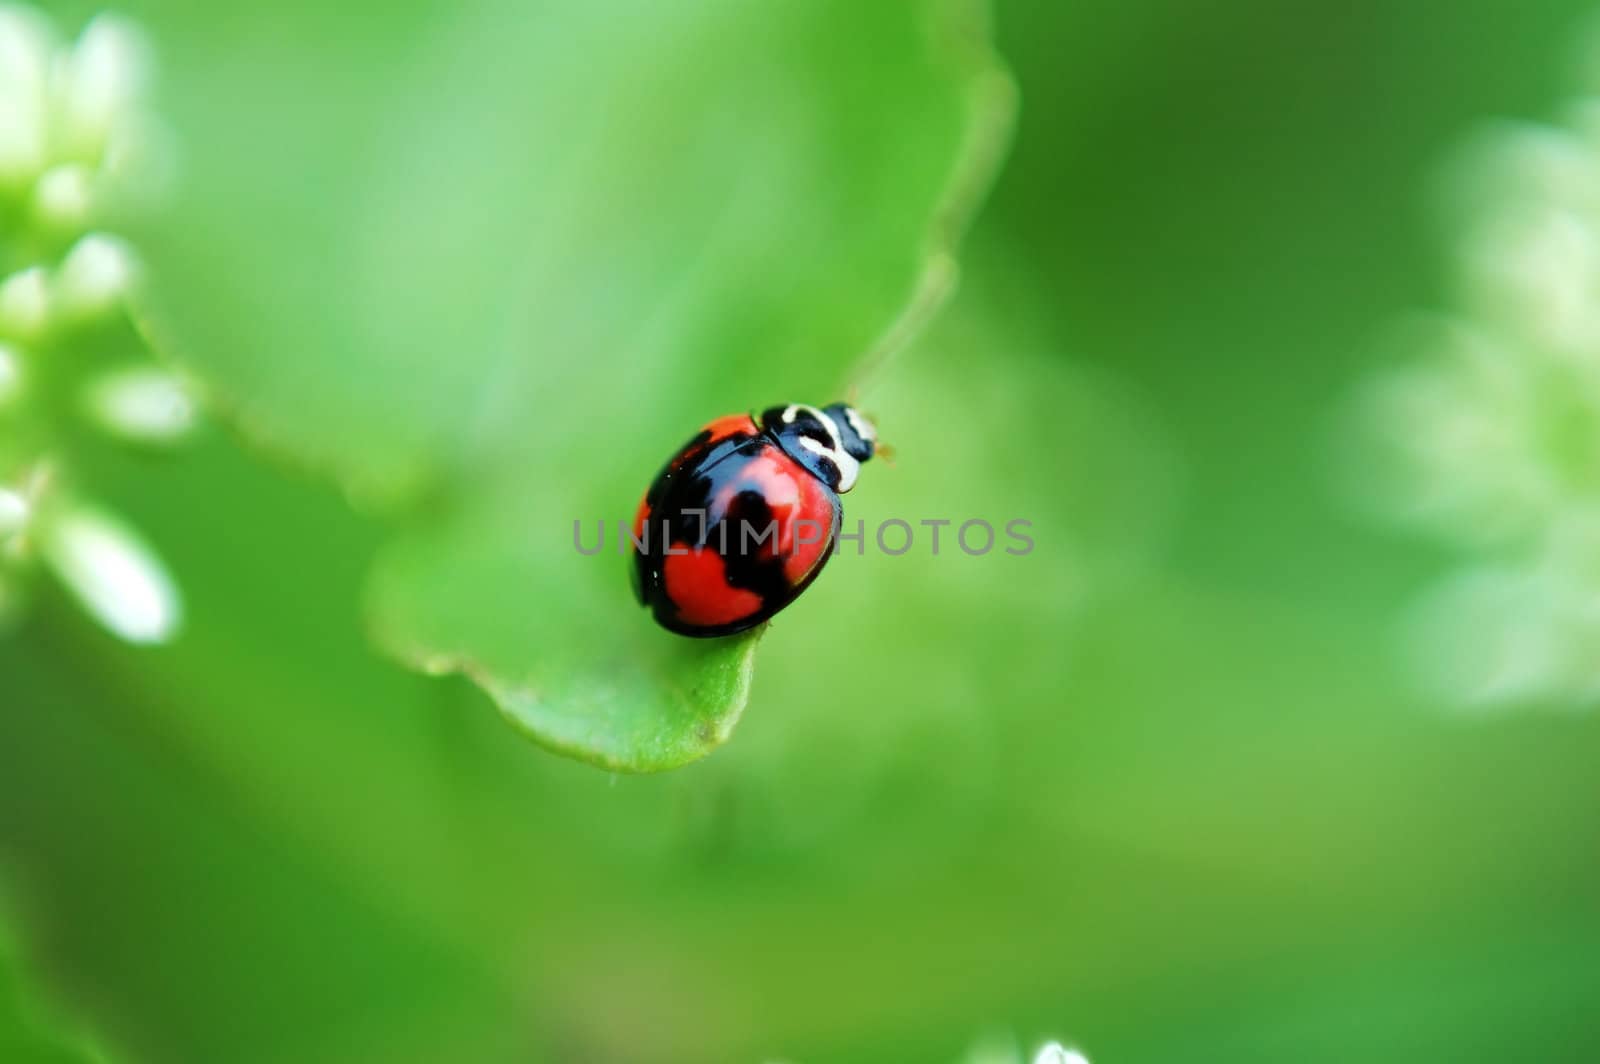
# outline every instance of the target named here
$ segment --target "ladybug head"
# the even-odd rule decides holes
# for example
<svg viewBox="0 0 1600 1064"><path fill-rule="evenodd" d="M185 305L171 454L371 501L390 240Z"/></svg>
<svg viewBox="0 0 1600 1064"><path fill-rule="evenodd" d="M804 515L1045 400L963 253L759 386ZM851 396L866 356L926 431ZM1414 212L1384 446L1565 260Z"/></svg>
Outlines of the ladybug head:
<svg viewBox="0 0 1600 1064"><path fill-rule="evenodd" d="M760 417L761 427L775 438L787 453L831 488L840 493L848 492L855 482L860 463L869 460L875 452L876 436L874 427L852 407L842 402L820 409L802 404L768 408Z"/></svg>

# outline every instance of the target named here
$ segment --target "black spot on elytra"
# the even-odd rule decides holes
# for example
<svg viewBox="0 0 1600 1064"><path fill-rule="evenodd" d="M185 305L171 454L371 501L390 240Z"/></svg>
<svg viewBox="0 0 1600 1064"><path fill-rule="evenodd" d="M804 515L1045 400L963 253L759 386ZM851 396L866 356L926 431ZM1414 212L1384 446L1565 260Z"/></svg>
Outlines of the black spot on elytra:
<svg viewBox="0 0 1600 1064"><path fill-rule="evenodd" d="M781 600L790 590L783 568L784 556L779 549L778 541L781 531L776 524L773 512L760 490L750 489L739 492L732 501L722 523L726 526L727 548L724 554L728 582L731 586L755 592L768 602Z"/></svg>

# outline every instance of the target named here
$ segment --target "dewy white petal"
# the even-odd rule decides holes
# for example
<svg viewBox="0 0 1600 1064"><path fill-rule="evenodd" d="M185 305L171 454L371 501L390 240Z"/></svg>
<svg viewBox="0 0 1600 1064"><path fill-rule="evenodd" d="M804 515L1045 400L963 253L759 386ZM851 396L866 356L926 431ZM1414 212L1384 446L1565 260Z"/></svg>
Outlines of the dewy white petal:
<svg viewBox="0 0 1600 1064"><path fill-rule="evenodd" d="M128 526L103 511L80 504L52 515L41 537L45 559L57 576L96 620L118 637L135 644L159 644L175 636L181 622L181 604L178 592L164 565Z"/></svg>
<svg viewBox="0 0 1600 1064"><path fill-rule="evenodd" d="M31 179L44 165L47 147L47 73L54 42L47 22L31 8L0 4L0 184L21 184Z"/></svg>
<svg viewBox="0 0 1600 1064"><path fill-rule="evenodd" d="M139 28L127 18L102 13L91 21L62 65L58 87L65 143L70 152L98 158L104 151L115 128L135 112L147 86L152 66L149 46Z"/></svg>
<svg viewBox="0 0 1600 1064"><path fill-rule="evenodd" d="M1569 357L1585 357L1600 333L1600 314L1594 310L1592 294L1600 277L1600 250L1588 220L1575 210L1541 205L1520 204L1483 223L1465 251L1466 268L1484 316L1510 325L1513 335L1531 340L1535 349L1547 349Z"/></svg>
<svg viewBox="0 0 1600 1064"><path fill-rule="evenodd" d="M13 347L0 342L0 408L4 408L21 391L21 363L16 351Z"/></svg>
<svg viewBox="0 0 1600 1064"><path fill-rule="evenodd" d="M65 164L51 168L42 175L34 187L34 213L47 223L60 229L81 229L91 213L92 205L93 178L87 167L79 164Z"/></svg>
<svg viewBox="0 0 1600 1064"><path fill-rule="evenodd" d="M1074 1049L1068 1049L1059 1043L1051 1042L1042 1047L1034 1058L1033 1064L1089 1064L1088 1058L1080 1052Z"/></svg>
<svg viewBox="0 0 1600 1064"><path fill-rule="evenodd" d="M42 331L48 321L50 310L49 293L45 271L39 267L32 267L13 274L0 282L0 334L22 337L31 337Z"/></svg>
<svg viewBox="0 0 1600 1064"><path fill-rule="evenodd" d="M141 367L108 373L94 380L85 394L86 409L92 419L118 436L139 442L166 443L179 439L193 428L196 417L195 404L188 389L177 375L157 367Z"/></svg>
<svg viewBox="0 0 1600 1064"><path fill-rule="evenodd" d="M20 531L26 526L31 510L28 500L20 493L7 487L0 487L0 542Z"/></svg>
<svg viewBox="0 0 1600 1064"><path fill-rule="evenodd" d="M0 85L9 90L22 86L44 87L55 40L50 24L41 13L30 7L12 4L0 4Z"/></svg>
<svg viewBox="0 0 1600 1064"><path fill-rule="evenodd" d="M138 261L131 247L119 238L100 233L91 233L78 241L66 255L56 276L56 293L64 309L76 315L91 315L104 312L122 299L132 287L138 272Z"/></svg>

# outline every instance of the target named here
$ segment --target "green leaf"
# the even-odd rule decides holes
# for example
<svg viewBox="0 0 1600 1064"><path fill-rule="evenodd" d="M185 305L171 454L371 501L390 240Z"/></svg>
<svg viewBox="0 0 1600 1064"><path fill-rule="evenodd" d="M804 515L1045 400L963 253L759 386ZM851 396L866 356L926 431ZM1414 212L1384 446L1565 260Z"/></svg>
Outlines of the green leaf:
<svg viewBox="0 0 1600 1064"><path fill-rule="evenodd" d="M353 495L394 506L405 526L379 560L369 590L376 638L408 664L468 672L532 738L557 750L619 770L658 770L699 758L728 737L749 692L755 634L698 644L658 631L633 601L614 537L661 461L704 420L731 411L841 397L852 365L875 366L907 341L954 280L953 247L1002 155L1013 103L1010 83L989 49L981 6L948 0L873 6L838 0L558 3L531 11L510 1L398 6L376 27L306 2L243 12L192 37L170 20L168 98L187 151L177 217L152 245L158 302L150 329L208 383L248 435L338 478ZM573 549L573 522L608 522L611 544L592 558Z"/></svg>
<svg viewBox="0 0 1600 1064"><path fill-rule="evenodd" d="M381 556L371 583L370 607L385 645L402 659L430 672L463 671L488 691L511 723L547 747L614 769L647 771L671 767L704 755L726 740L747 699L758 632L725 639L686 640L661 631L632 601L623 560L614 555L615 528L601 557L580 557L573 548L571 526L549 528L532 501L523 506L511 488L462 514L416 529L390 545ZM528 589L527 594L507 596L506 588ZM591 520L585 543L595 535Z"/></svg>
<svg viewBox="0 0 1600 1064"><path fill-rule="evenodd" d="M87 1064L104 1061L105 1057L43 1005L34 991L30 975L25 971L22 957L5 918L5 913L0 910L0 1059L10 1064Z"/></svg>

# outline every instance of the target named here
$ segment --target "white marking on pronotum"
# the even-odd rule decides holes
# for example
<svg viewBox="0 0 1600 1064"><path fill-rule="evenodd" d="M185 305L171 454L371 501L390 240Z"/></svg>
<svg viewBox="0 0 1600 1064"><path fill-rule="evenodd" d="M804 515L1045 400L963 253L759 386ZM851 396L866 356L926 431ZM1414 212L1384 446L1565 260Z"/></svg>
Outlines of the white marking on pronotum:
<svg viewBox="0 0 1600 1064"><path fill-rule="evenodd" d="M859 463L843 449L834 450L812 437L799 437L801 446L833 462L839 473L839 482L836 489L841 493L849 491L855 482L859 472Z"/></svg>
<svg viewBox="0 0 1600 1064"><path fill-rule="evenodd" d="M805 404L790 404L784 411L782 418L783 424L793 424L801 410L814 416L830 436L831 446L811 437L800 437L800 445L833 462L840 474L840 481L837 490L842 493L848 491L856 481L860 465L844 448L840 431L832 417L819 409Z"/></svg>
<svg viewBox="0 0 1600 1064"><path fill-rule="evenodd" d="M836 450L842 448L842 438L837 425L829 415L820 409L804 404L790 404L783 413L782 419L785 424L790 424L794 422L800 411L805 411L818 420L828 433Z"/></svg>
<svg viewBox="0 0 1600 1064"><path fill-rule="evenodd" d="M847 421L859 437L866 442L876 442L875 428L872 423L861 417L853 407L846 406L844 410Z"/></svg>
<svg viewBox="0 0 1600 1064"><path fill-rule="evenodd" d="M843 450L842 436L837 425L830 415L819 409L813 408L812 412L826 429L832 441L833 447L838 450Z"/></svg>

